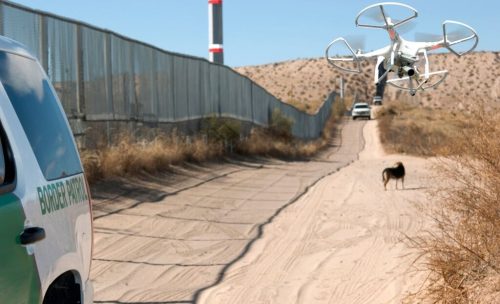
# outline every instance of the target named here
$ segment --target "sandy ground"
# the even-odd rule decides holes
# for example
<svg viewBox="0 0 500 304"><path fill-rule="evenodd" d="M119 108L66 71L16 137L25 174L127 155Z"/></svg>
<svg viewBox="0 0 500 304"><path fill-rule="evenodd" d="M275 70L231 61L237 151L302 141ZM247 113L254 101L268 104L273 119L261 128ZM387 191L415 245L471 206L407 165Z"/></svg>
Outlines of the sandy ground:
<svg viewBox="0 0 500 304"><path fill-rule="evenodd" d="M337 173L322 180L305 196L288 209L264 231L264 236L244 258L229 270L223 283L204 292L199 303L400 303L407 292L418 289L422 276L411 271L412 254L402 241L403 234L414 235L423 228L423 222L413 204L425 199L426 178L429 173L424 159L394 155L385 155L378 140L376 122L370 121L364 127L365 148L360 154L360 159ZM403 161L408 171L405 191L394 191L395 183L390 183L390 190L384 191L380 181L382 168L399 160Z"/></svg>
<svg viewBox="0 0 500 304"><path fill-rule="evenodd" d="M95 289L95 303L399 303L408 290L418 287L422 277L410 272L411 253L402 242L403 233L413 235L423 228L423 222L413 204L425 200L426 178L429 172L427 160L397 155L385 155L378 141L376 122L347 122L342 130L341 141L332 143L330 149L317 159L309 162L247 161L209 165L197 168L180 168L176 180L159 177L106 185L96 190L94 258L92 272ZM393 181L384 192L381 180L381 169L402 160L407 168L406 191L395 191Z"/></svg>

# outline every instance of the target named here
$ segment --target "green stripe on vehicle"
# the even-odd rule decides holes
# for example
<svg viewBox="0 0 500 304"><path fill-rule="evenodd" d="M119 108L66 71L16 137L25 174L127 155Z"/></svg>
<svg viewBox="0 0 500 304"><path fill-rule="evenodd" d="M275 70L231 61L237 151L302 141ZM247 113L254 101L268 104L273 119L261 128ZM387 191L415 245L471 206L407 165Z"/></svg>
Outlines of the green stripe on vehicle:
<svg viewBox="0 0 500 304"><path fill-rule="evenodd" d="M1 303L29 304L40 303L41 293L41 289L34 256L27 254L26 248L20 245L19 236L24 230L25 217L20 200L14 194L0 194L0 287Z"/></svg>

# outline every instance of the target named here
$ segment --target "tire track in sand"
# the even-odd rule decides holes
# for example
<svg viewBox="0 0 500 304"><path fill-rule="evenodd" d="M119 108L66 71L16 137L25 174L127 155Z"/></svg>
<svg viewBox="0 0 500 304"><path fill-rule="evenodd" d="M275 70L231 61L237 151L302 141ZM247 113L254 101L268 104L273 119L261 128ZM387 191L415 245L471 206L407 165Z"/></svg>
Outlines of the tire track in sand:
<svg viewBox="0 0 500 304"><path fill-rule="evenodd" d="M198 303L314 303L400 303L408 291L420 284L420 277L408 272L411 261L410 251L401 241L402 233L415 236L425 223L419 217L413 203L427 199L423 188L431 186L423 182L429 173L429 162L422 159L399 155L386 155L380 150L375 121L366 123L363 134L366 140L366 146L359 160L336 173L321 180L295 203L280 214L265 228L263 237L256 242L246 255L228 269L223 282L201 293ZM388 191L384 191L380 179L380 171L401 159L408 168L407 186L410 190L396 192L392 181Z"/></svg>
<svg viewBox="0 0 500 304"><path fill-rule="evenodd" d="M183 178L180 185L160 178L152 180L137 180L117 189L105 189L103 195L97 196L95 228L94 257L92 268L96 303L193 303L198 301L201 292L224 281L230 269L251 251L256 243L264 234L264 230L303 196L311 195L316 183L354 160L362 143L358 135L364 123L349 123L344 125L342 132L343 141L334 154L328 155L329 149L321 159L307 162L287 162L275 160L265 160L263 166L241 169L231 165L212 165L213 168L221 168L221 172L206 172L199 176L192 172L186 172L185 176L194 176L195 179ZM313 247L306 244L295 252L298 256L307 254ZM296 263L293 256L287 261L288 269L295 268ZM306 234L311 238L316 234L312 227Z"/></svg>

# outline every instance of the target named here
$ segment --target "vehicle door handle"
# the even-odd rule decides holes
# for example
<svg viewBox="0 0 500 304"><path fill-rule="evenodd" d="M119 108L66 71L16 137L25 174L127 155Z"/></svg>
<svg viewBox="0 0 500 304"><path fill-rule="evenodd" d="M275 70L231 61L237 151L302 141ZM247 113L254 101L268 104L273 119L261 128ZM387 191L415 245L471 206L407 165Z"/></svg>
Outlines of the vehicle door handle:
<svg viewBox="0 0 500 304"><path fill-rule="evenodd" d="M46 235L45 236L45 231L43 228L37 227L27 227L20 236L20 241L21 245L29 245L44 239Z"/></svg>

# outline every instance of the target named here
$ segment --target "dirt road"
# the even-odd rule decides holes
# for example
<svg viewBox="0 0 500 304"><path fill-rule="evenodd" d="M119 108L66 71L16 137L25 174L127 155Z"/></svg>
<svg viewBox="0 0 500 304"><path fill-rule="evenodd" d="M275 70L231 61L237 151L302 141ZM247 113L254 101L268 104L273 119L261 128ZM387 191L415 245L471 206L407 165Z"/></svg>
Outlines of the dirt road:
<svg viewBox="0 0 500 304"><path fill-rule="evenodd" d="M403 294L418 281L405 272L409 264L406 247L401 243L402 232L414 235L423 225L410 201L424 200L425 177L428 173L427 161L416 158L384 155L376 137L376 122L357 122L346 123L342 130L341 142L335 143L317 160L306 162L255 161L215 164L194 168L179 168L174 181L168 176L103 185L96 192L94 258L92 272L95 289L95 303L399 303ZM407 191L384 190L381 183L381 169L401 159L408 168Z"/></svg>

